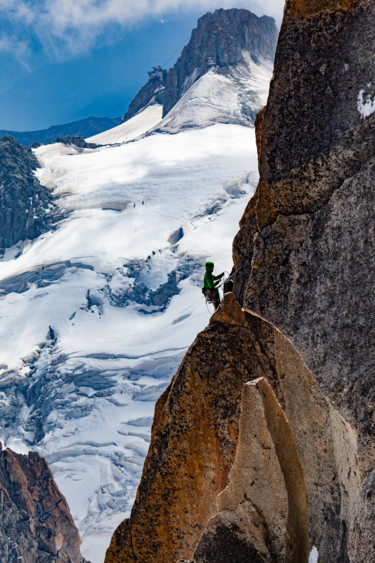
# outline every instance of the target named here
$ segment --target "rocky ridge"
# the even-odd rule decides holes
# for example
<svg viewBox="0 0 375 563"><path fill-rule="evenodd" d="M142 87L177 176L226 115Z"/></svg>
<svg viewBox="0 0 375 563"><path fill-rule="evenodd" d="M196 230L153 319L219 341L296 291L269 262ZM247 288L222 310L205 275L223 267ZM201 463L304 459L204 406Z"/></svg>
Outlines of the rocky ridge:
<svg viewBox="0 0 375 563"><path fill-rule="evenodd" d="M374 210L372 194L374 159L374 62L362 45L374 45L375 8L369 1L287 1L275 62L275 70L267 106L257 119L260 180L255 197L249 202L233 247L235 278L234 294L228 294L206 330L198 335L171 384L157 403L150 447L131 517L118 527L107 552L106 561L192 561L201 562L284 561L307 562L310 548L316 545L321 561L368 563L374 560L374 383L372 358L375 345L373 284Z"/></svg>
<svg viewBox="0 0 375 563"><path fill-rule="evenodd" d="M90 137L114 127L121 123L121 118L99 117L91 117L65 124L52 126L47 129L34 131L23 131L25 132L0 130L0 137L7 136L13 137L15 141L26 146L31 146L35 143L41 144L54 142L57 137L74 137L79 136L83 138Z"/></svg>
<svg viewBox="0 0 375 563"><path fill-rule="evenodd" d="M131 103L123 120L128 120L142 109L153 103L163 104L163 116L167 115L188 89L211 69L224 76L236 67L243 65L248 66L247 53L258 63L260 58L273 62L278 33L274 20L266 16L259 18L248 10L240 9L221 9L211 13L207 13L198 20L197 28L193 30L189 43L183 50L175 65L166 74L165 80L153 78L143 87ZM243 103L244 116L250 113L244 98ZM248 118L252 119L256 116L251 112ZM236 77L231 75L232 79Z"/></svg>
<svg viewBox="0 0 375 563"><path fill-rule="evenodd" d="M0 559L5 562L21 558L25 563L44 562L67 563L84 563L79 548L81 542L66 501L56 486L51 473L45 460L36 453L30 453L26 456L18 454L8 449L0 451L0 503L2 523L0 534Z"/></svg>
<svg viewBox="0 0 375 563"><path fill-rule="evenodd" d="M40 165L31 150L14 141L13 137L2 137L0 141L0 254L4 253L4 249L15 244L20 240L33 239L49 229L55 217L53 199L50 191L41 185L33 173Z"/></svg>
<svg viewBox="0 0 375 563"><path fill-rule="evenodd" d="M130 103L127 111L123 118L123 121L127 121L137 114L140 111L153 104L163 104L165 95L165 83L166 73L164 70L163 79L159 77L150 78L146 84L141 89Z"/></svg>

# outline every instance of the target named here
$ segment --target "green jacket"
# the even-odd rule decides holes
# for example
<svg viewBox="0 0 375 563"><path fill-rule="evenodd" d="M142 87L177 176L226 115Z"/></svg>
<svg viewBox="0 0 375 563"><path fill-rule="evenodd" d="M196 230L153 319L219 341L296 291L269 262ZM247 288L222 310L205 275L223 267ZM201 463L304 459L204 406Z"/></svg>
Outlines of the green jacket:
<svg viewBox="0 0 375 563"><path fill-rule="evenodd" d="M210 290L215 288L219 284L222 277L222 275L216 276L215 276L210 272L206 272L204 278L204 285L202 289L206 290Z"/></svg>

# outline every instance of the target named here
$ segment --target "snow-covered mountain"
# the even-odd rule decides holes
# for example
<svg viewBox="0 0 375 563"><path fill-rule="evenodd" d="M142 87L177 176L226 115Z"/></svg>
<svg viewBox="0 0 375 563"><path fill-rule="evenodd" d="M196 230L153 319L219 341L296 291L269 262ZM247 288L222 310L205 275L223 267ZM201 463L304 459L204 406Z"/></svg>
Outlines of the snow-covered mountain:
<svg viewBox="0 0 375 563"><path fill-rule="evenodd" d="M257 112L266 102L273 65L270 59L261 58L254 61L250 54L245 52L243 61L238 64L223 71L212 68L194 82L194 75L187 81L186 89L180 99L164 118L158 126L158 130L174 133L184 128L195 127L206 127L215 123L235 123L243 125L252 126Z"/></svg>
<svg viewBox="0 0 375 563"><path fill-rule="evenodd" d="M242 75L238 69L223 75L209 71L189 86L175 107L162 119L162 107L155 103L119 126L87 140L99 144L96 149L58 143L40 147L33 151L41 166L35 174L42 185L50 189L64 217L56 227L32 241L21 242L6 251L0 263L0 390L1 436L6 445L19 452L34 450L46 457L58 485L66 497L83 541L82 554L94 563L101 562L112 533L131 507L148 447L154 406L199 330L207 324L211 312L202 296L201 289L205 260L214 259L217 273L231 269L231 246L238 222L257 181L257 159L254 129L239 123L236 109L248 95L250 73L255 111L265 104L272 63L256 61L249 55Z"/></svg>
<svg viewBox="0 0 375 563"><path fill-rule="evenodd" d="M125 122L150 105L159 104L163 106L163 117L169 116L166 126L182 128L200 124L205 127L210 122L225 122L252 125L259 107L265 103L264 98L267 92L278 37L278 33L274 20L266 15L260 18L245 9L220 10L202 16L176 63L168 72L159 68L151 76L149 80L132 101L124 118ZM188 100L185 95L189 90ZM180 115L176 122L176 114Z"/></svg>

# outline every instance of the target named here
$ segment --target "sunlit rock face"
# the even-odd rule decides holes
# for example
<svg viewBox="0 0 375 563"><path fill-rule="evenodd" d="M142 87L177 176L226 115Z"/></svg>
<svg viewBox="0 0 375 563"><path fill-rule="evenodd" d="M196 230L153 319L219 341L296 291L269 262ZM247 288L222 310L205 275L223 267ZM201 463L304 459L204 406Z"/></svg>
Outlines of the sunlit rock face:
<svg viewBox="0 0 375 563"><path fill-rule="evenodd" d="M73 563L84 563L79 547L81 542L66 501L55 484L51 473L45 460L36 453L31 453L27 456L15 453L9 449L0 451L0 504L2 519L2 524L0 534L0 561L22 560L26 563L54 561L58 563L69 561Z"/></svg>
<svg viewBox="0 0 375 563"><path fill-rule="evenodd" d="M359 482L355 440L351 428L325 398L294 347L278 330L260 319L242 311L233 294L228 293L206 330L199 334L169 387L157 403L150 447L136 501L130 519L123 522L116 531L105 561L176 561L181 558L201 562L245 561L249 554L257 561L307 561L309 542L319 545L322 553L330 553L334 560L340 560L345 539L341 524L358 493Z"/></svg>

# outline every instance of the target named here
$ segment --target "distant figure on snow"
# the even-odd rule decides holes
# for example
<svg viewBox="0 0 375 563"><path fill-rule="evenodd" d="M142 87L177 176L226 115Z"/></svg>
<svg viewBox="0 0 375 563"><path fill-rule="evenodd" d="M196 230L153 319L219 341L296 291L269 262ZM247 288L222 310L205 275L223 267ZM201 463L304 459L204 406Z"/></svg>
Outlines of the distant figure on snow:
<svg viewBox="0 0 375 563"><path fill-rule="evenodd" d="M204 286L202 287L202 291L208 300L211 301L215 308L216 311L220 303L220 296L217 287L219 284L221 279L224 275L224 272L217 276L213 275L214 266L213 262L208 261L205 265L206 269L204 279Z"/></svg>

